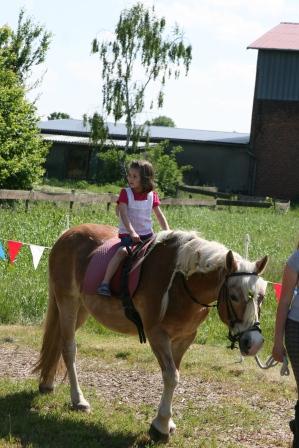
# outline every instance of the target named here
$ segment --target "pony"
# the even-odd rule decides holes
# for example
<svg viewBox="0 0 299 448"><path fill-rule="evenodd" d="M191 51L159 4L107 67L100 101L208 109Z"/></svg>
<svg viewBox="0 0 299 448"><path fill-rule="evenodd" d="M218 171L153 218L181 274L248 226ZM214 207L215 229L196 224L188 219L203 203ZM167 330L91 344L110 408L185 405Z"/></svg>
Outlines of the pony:
<svg viewBox="0 0 299 448"><path fill-rule="evenodd" d="M179 382L179 368L184 354L195 338L198 327L208 315L211 304L216 301L219 317L229 327L229 337L233 345L238 343L242 354L254 356L263 344L259 321L260 308L265 294L266 282L260 276L267 263L267 255L255 262L251 262L217 242L204 240L194 231L173 230L159 232L152 247L143 261L139 283L133 297L134 305L141 318L146 336L161 368L163 383L163 391L157 413L150 426L149 433L152 440L167 443L176 426L172 418L172 400L175 389ZM40 373L39 392L46 393L53 391L56 373L63 358L69 379L72 405L74 409L88 412L90 407L79 386L76 369L76 353L75 332L85 321L90 314L102 324L112 330L126 334L137 335L137 329L133 322L127 319L119 296L106 297L94 294L85 294L82 290L85 272L95 250L109 239L117 236L117 228L108 225L82 224L66 231L58 239L52 248L49 257L49 294L42 346L39 358L33 371Z"/></svg>

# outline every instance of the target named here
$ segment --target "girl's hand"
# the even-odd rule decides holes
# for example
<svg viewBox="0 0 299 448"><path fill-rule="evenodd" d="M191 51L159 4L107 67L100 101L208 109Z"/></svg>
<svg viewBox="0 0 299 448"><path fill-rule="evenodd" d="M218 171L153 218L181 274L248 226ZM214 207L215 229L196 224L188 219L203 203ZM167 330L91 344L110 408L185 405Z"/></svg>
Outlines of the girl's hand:
<svg viewBox="0 0 299 448"><path fill-rule="evenodd" d="M130 235L133 241L133 242L137 243L142 241L141 240L139 236L136 232L131 232Z"/></svg>
<svg viewBox="0 0 299 448"><path fill-rule="evenodd" d="M286 354L286 350L283 344L276 344L278 343L274 344L272 352L272 355L275 361L282 362L283 362L284 357Z"/></svg>

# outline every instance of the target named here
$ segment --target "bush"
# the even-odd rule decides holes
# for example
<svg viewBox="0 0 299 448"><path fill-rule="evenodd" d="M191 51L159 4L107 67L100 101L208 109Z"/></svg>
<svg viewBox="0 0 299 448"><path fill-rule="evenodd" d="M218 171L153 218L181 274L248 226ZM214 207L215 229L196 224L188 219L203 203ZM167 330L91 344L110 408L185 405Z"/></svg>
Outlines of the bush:
<svg viewBox="0 0 299 448"><path fill-rule="evenodd" d="M18 80L16 75L12 71L5 69L0 65L0 188L13 189L31 189L36 182L40 181L43 175L45 159L49 145L42 140L37 125L38 118L35 114L35 107L25 99L25 91Z"/></svg>
<svg viewBox="0 0 299 448"><path fill-rule="evenodd" d="M121 160L125 160L126 165L129 165L131 161L139 158L143 158L151 162L155 171L155 180L159 191L166 195L175 196L176 194L178 185L182 182L183 174L189 167L187 166L179 167L176 160L176 154L183 149L179 147L168 149L168 142L165 141L153 146L148 146L144 153L125 155L123 150L119 150L116 148L109 149L108 151L99 153L99 157L102 162L98 176L102 184L107 183L121 183L123 182L121 166Z"/></svg>

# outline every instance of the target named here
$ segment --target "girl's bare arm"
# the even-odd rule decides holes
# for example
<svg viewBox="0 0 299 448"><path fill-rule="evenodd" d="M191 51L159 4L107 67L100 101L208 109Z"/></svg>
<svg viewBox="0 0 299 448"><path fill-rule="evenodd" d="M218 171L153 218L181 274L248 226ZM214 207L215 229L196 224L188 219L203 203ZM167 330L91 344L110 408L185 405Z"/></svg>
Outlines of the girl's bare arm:
<svg viewBox="0 0 299 448"><path fill-rule="evenodd" d="M165 216L161 210L159 206L157 206L153 209L158 221L160 225L163 230L169 230L169 226L167 220Z"/></svg>
<svg viewBox="0 0 299 448"><path fill-rule="evenodd" d="M281 297L278 306L276 316L275 330L274 343L272 354L275 360L282 362L285 353L284 342L284 334L285 326L290 305L298 278L297 273L290 267L286 264L284 271L282 283Z"/></svg>

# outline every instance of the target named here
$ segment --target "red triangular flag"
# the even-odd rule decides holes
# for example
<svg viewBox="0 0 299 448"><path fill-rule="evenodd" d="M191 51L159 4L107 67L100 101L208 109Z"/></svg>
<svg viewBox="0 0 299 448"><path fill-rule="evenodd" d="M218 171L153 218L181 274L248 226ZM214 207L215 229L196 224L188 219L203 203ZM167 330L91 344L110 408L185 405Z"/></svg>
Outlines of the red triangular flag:
<svg viewBox="0 0 299 448"><path fill-rule="evenodd" d="M9 240L8 243L8 251L11 264L12 263L14 263L15 259L19 252L23 244L24 243L20 242Z"/></svg>
<svg viewBox="0 0 299 448"><path fill-rule="evenodd" d="M280 300L282 285L281 283L273 283L273 285L276 297L277 303Z"/></svg>

